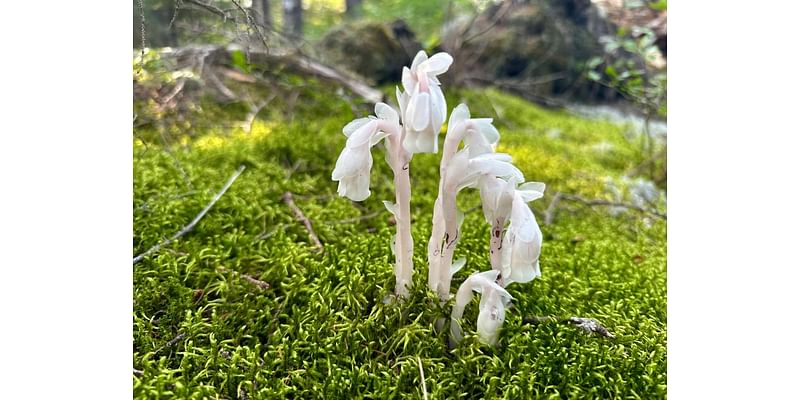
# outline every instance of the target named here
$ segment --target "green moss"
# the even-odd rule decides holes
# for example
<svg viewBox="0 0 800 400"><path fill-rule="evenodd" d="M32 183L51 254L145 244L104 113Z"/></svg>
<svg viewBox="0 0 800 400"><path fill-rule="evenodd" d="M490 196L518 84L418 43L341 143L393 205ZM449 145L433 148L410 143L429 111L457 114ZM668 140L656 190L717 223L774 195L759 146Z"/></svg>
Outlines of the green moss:
<svg viewBox="0 0 800 400"><path fill-rule="evenodd" d="M438 178L438 155L416 155L411 166L415 248L415 288L405 304L383 302L393 290L393 258L388 244L395 230L380 200L394 199L390 172L376 149L372 196L360 205L336 196L336 185L329 176L345 140L340 128L355 116L345 102L323 92L314 94L329 112L313 112L314 99L299 105L291 120L271 113L268 120L257 120L251 134L223 128L230 121L216 120L167 154L159 142L134 141L134 254L138 254L176 232L199 212L240 163L249 167L192 232L134 267L134 367L144 372L134 378L134 396L141 398L368 398L422 397L417 356L422 361L430 398L662 398L666 396L666 223L629 212L613 216L604 209L565 204L552 225L542 226L545 239L541 260L543 276L532 283L508 287L516 301L507 316L499 348L481 346L475 335L477 299L467 308L464 321L466 338L457 349L448 350L446 336L435 332L433 320L448 313L426 289L425 251ZM539 221L556 190L594 198L605 196L606 179L616 180L645 158L629 128L576 118L566 113L543 110L514 97L495 92L458 91L449 99L451 109L459 101L468 102L474 116L493 116L502 136L499 150L511 153L527 178L548 183L547 197L531 204ZM479 209L467 214L456 257L468 257L467 267L454 278L454 290L471 272L488 269L488 228ZM596 317L618 337L614 340L601 339L562 324L527 325L521 319L533 315ZM279 198L286 191L294 192L297 205L307 214L325 247L324 254L315 253L307 234ZM480 205L475 192L465 192L458 200L464 210ZM271 284L265 290L241 278L243 274Z"/></svg>

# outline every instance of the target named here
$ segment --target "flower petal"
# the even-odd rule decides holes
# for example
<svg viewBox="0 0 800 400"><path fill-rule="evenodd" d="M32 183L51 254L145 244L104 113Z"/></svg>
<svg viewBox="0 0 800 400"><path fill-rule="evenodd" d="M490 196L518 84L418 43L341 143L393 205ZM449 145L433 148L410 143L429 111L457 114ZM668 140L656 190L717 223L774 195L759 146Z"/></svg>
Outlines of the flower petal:
<svg viewBox="0 0 800 400"><path fill-rule="evenodd" d="M375 104L375 115L380 119L391 122L395 123L399 123L399 116L396 110L387 104L382 102L380 102Z"/></svg>
<svg viewBox="0 0 800 400"><path fill-rule="evenodd" d="M481 118L477 119L471 119L476 126L481 134L485 138L488 143L493 144L497 143L499 141L500 135L498 131L492 123L493 119L489 118Z"/></svg>
<svg viewBox="0 0 800 400"><path fill-rule="evenodd" d="M435 54L425 61L419 64L419 68L423 69L429 76L434 76L439 75L445 73L453 62L452 56L445 52L441 52L436 54Z"/></svg>
<svg viewBox="0 0 800 400"><path fill-rule="evenodd" d="M416 84L416 79L409 69L408 67L403 67L401 81L404 89L407 94L413 91Z"/></svg>
<svg viewBox="0 0 800 400"><path fill-rule="evenodd" d="M398 206L394 203L390 201L383 201L383 204L388 211L393 215L396 215L397 207Z"/></svg>
<svg viewBox="0 0 800 400"><path fill-rule="evenodd" d="M459 258L453 262L450 269L450 273L451 277L465 266L466 260L466 258Z"/></svg>
<svg viewBox="0 0 800 400"><path fill-rule="evenodd" d="M413 105L413 113L410 119L411 125L414 129L419 131L423 130L430 125L430 97L428 93L418 93L414 96L412 96L411 102Z"/></svg>
<svg viewBox="0 0 800 400"><path fill-rule="evenodd" d="M346 137L350 137L355 131L362 127L369 122L373 118L366 117L364 118L359 118L352 121L345 126L342 131Z"/></svg>
<svg viewBox="0 0 800 400"><path fill-rule="evenodd" d="M430 129L426 129L418 133L416 137L416 149L415 153L438 153L438 136L434 130Z"/></svg>
<svg viewBox="0 0 800 400"><path fill-rule="evenodd" d="M427 55L424 50L420 50L416 55L412 62L410 69L412 73L416 72L420 65L422 63L428 59Z"/></svg>
<svg viewBox="0 0 800 400"><path fill-rule="evenodd" d="M438 86L430 86L430 101L431 125L434 131L438 134L446 118L447 111L446 100L441 90Z"/></svg>
<svg viewBox="0 0 800 400"><path fill-rule="evenodd" d="M466 122L470 117L470 112L466 104L462 103L455 107L452 112L448 124L448 132L453 129L455 129L457 125Z"/></svg>
<svg viewBox="0 0 800 400"><path fill-rule="evenodd" d="M365 124L364 124L354 131L348 138L346 142L346 148L354 148L363 146L367 144L372 138L373 134L375 134L377 129L377 119L371 119Z"/></svg>
<svg viewBox="0 0 800 400"><path fill-rule="evenodd" d="M538 231L540 236L541 234L532 211L522 197L519 192L516 192L512 205L510 229L518 239L526 242L530 242L534 240Z"/></svg>
<svg viewBox="0 0 800 400"><path fill-rule="evenodd" d="M545 184L540 182L528 182L519 186L518 190L521 196L525 202L529 202L543 197L545 189Z"/></svg>

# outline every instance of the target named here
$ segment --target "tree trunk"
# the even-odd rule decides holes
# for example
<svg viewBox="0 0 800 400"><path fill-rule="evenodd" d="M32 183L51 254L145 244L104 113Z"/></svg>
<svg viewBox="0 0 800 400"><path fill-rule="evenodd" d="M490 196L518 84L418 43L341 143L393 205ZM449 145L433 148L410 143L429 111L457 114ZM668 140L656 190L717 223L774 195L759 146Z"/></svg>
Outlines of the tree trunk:
<svg viewBox="0 0 800 400"><path fill-rule="evenodd" d="M272 19L269 0L253 0L251 8L252 13L255 20L257 24L265 28L272 27Z"/></svg>
<svg viewBox="0 0 800 400"><path fill-rule="evenodd" d="M302 38L302 0L283 0L283 10L284 16L283 27L283 31L286 36L297 38Z"/></svg>
<svg viewBox="0 0 800 400"><path fill-rule="evenodd" d="M360 17L360 8L363 0L345 0L345 7L346 5L345 13L346 17L353 19Z"/></svg>

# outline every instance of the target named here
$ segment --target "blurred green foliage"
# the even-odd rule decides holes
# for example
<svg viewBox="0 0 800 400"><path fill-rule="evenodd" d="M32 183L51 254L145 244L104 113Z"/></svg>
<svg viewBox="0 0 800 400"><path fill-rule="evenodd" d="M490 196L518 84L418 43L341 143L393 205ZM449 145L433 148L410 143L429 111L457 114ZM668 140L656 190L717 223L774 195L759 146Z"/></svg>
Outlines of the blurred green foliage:
<svg viewBox="0 0 800 400"><path fill-rule="evenodd" d="M661 54L656 42L656 35L652 28L644 26L634 26L630 29L620 28L615 36L602 37L600 41L604 44L605 56L592 58L586 63L587 78L618 90L621 94L641 107L648 116L656 116L667 117L667 70L666 65L660 66L656 65ZM640 2L629 6L634 7L649 7L655 10L666 10L666 1L658 1L650 3Z"/></svg>

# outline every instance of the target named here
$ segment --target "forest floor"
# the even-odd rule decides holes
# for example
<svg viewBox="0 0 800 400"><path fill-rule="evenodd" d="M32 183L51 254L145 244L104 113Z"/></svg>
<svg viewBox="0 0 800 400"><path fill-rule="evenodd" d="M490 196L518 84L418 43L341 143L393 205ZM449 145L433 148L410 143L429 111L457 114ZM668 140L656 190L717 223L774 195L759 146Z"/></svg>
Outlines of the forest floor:
<svg viewBox="0 0 800 400"><path fill-rule="evenodd" d="M426 247L438 182L438 155L416 154L411 164L415 286L406 302L383 302L394 289L393 258L389 245L395 228L381 201L394 199L391 174L378 148L373 150L372 195L359 204L338 196L330 174L346 139L340 130L350 120L370 114L369 108L354 105L339 92L313 88L290 101L275 101L244 130L238 123L246 112L228 106L206 111L203 123L134 121L134 256L176 234L202 210L237 170L245 169L191 231L133 266L133 377L135 398L497 398L666 398L666 181L642 174L661 165L639 168L666 145L661 141L649 144L634 127L581 118L563 111L546 110L495 90L446 90L449 110L465 101L475 117L493 117L501 135L498 151L510 153L527 180L547 183L545 197L530 204L544 234L540 278L526 284L514 283L508 289L515 299L506 316L499 347L482 346L475 334L478 299L468 305L463 322L466 338L455 349L448 349L447 337L433 328L436 318L450 315L427 289ZM455 258L467 257L467 266L453 278L454 289L472 272L489 269L488 248L489 226L485 223L476 191L465 190L459 197L460 209L467 211ZM545 316L594 318L609 330L613 338L592 334L558 321L536 322ZM319 246L285 201L286 192L311 223ZM140 114L154 104L136 104Z"/></svg>

